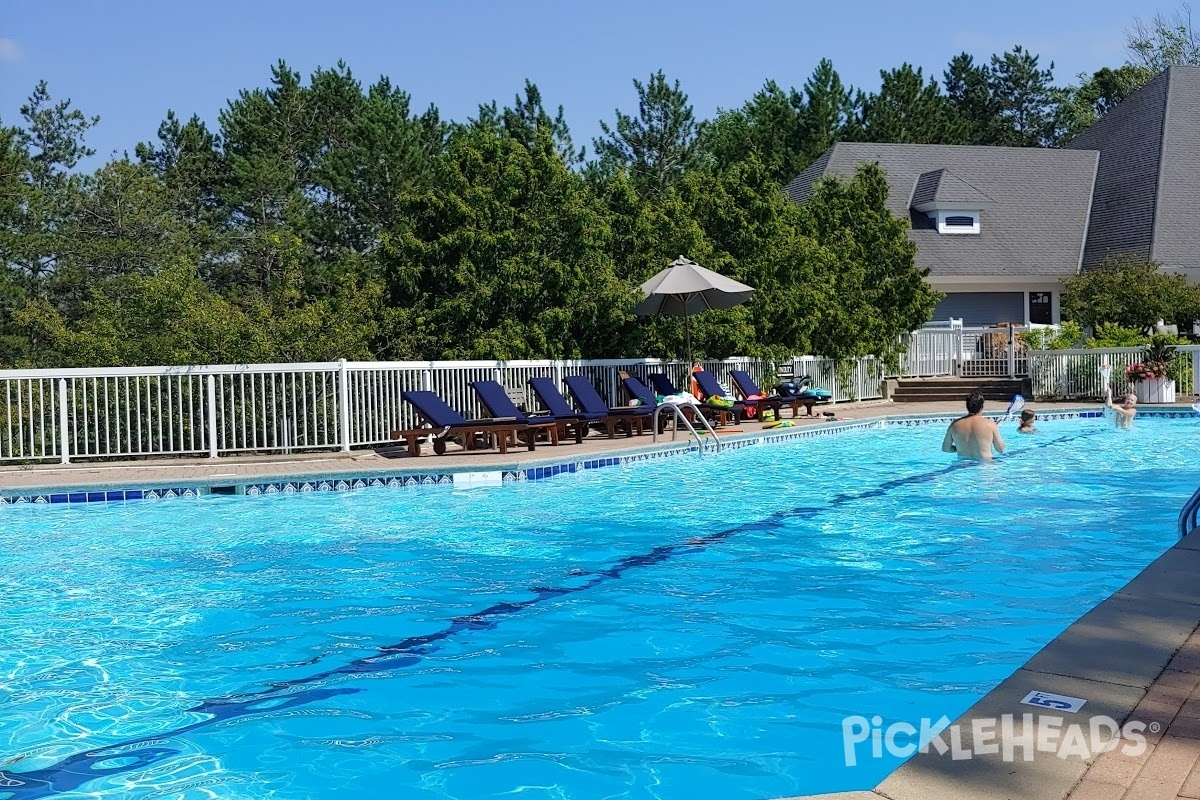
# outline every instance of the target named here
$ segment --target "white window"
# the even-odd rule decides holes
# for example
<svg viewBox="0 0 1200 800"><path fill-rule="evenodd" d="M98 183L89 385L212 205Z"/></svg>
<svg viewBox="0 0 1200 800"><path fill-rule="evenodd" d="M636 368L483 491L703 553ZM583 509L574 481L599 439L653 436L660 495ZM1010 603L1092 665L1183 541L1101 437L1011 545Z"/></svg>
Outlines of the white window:
<svg viewBox="0 0 1200 800"><path fill-rule="evenodd" d="M948 211L938 210L935 216L938 232L942 234L978 234L980 230L980 211Z"/></svg>

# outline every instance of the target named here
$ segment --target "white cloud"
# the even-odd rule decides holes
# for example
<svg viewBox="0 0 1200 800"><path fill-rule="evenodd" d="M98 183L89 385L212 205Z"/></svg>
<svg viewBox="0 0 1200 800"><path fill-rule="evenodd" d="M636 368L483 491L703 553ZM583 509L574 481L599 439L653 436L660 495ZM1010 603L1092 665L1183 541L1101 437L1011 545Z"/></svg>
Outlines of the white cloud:
<svg viewBox="0 0 1200 800"><path fill-rule="evenodd" d="M20 60L22 56L22 50L14 39L0 38L0 62L15 62Z"/></svg>

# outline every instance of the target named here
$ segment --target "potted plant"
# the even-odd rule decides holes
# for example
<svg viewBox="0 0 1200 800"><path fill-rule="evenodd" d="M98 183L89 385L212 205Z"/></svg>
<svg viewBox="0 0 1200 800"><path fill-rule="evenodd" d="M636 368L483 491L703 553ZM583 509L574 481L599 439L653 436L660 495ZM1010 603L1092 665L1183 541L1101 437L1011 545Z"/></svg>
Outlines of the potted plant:
<svg viewBox="0 0 1200 800"><path fill-rule="evenodd" d="M1126 369L1127 380L1133 385L1139 403L1159 404L1175 402L1175 379L1177 375L1173 357L1176 349L1171 343L1170 336L1154 336L1140 361L1130 364Z"/></svg>

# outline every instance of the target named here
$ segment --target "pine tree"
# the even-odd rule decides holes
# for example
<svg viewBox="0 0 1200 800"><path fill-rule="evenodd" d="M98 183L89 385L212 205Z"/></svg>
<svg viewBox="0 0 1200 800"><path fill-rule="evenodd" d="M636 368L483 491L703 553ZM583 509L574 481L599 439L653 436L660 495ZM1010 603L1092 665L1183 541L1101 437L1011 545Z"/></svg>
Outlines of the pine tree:
<svg viewBox="0 0 1200 800"><path fill-rule="evenodd" d="M859 107L856 137L864 141L902 143L952 143L962 140L962 122L952 114L936 80L924 81L921 70L905 63L899 69L881 72L882 84L878 93L865 96L860 93L857 103Z"/></svg>
<svg viewBox="0 0 1200 800"><path fill-rule="evenodd" d="M801 170L845 136L853 111L853 88L844 86L830 59L822 59L804 86L804 107L801 113L803 129L802 162Z"/></svg>
<svg viewBox="0 0 1200 800"><path fill-rule="evenodd" d="M982 145L996 145L1000 140L1002 132L1001 109L992 92L989 69L986 64L976 64L972 56L964 52L953 58L943 76L947 100L952 113L959 121L963 134L963 141L954 143Z"/></svg>
<svg viewBox="0 0 1200 800"><path fill-rule="evenodd" d="M500 113L500 121L508 134L529 147L534 146L540 131L547 130L555 144L555 148L565 163L572 168L582 165L585 157L585 148L575 148L565 116L563 106L559 104L555 117L551 118L544 108L541 92L535 84L526 79L523 96L518 93L512 107L506 108Z"/></svg>
<svg viewBox="0 0 1200 800"><path fill-rule="evenodd" d="M1002 126L997 144L1012 146L1052 146L1055 142L1055 92L1053 84L1053 62L1044 70L1039 67L1039 58L1018 46L1000 56L992 55L989 82L992 95L998 106Z"/></svg>
<svg viewBox="0 0 1200 800"><path fill-rule="evenodd" d="M627 169L639 191L650 197L661 197L693 164L696 153L697 124L686 94L682 92L678 80L670 85L660 69L646 84L633 80L640 101L637 117L624 114L618 108L614 127L601 122L604 137L594 140L594 146L602 169Z"/></svg>

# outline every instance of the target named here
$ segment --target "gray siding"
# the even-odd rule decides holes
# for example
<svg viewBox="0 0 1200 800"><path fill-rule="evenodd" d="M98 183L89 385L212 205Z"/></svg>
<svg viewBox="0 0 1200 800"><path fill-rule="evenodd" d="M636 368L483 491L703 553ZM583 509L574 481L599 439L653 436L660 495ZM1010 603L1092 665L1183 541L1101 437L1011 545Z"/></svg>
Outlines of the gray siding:
<svg viewBox="0 0 1200 800"><path fill-rule="evenodd" d="M1164 72L1139 91L1128 98L1086 131L1067 145L1068 149L1100 150L1100 156L1082 265L1084 269L1097 268L1109 254L1126 253L1145 258L1150 258L1154 230L1156 198L1164 121L1167 107L1168 73Z"/></svg>
<svg viewBox="0 0 1200 800"><path fill-rule="evenodd" d="M933 319L939 321L960 317L966 327L992 325L1001 322L1023 323L1025 319L1025 300L1023 292L961 292L948 293L935 309Z"/></svg>
<svg viewBox="0 0 1200 800"><path fill-rule="evenodd" d="M1200 271L1200 118L1200 69L1193 67L1172 67L1169 72L1166 121L1164 127L1163 160L1158 181L1158 199L1155 216L1154 235L1150 256L1168 271Z"/></svg>

